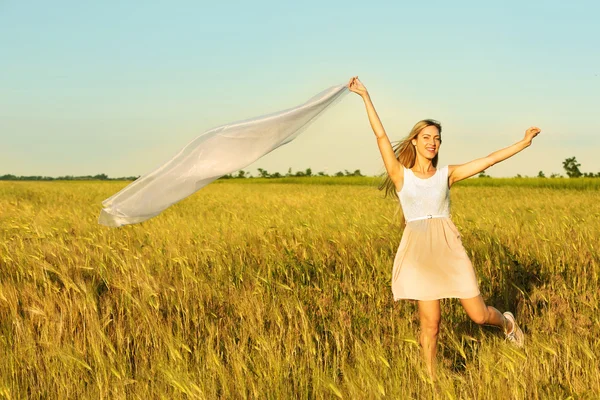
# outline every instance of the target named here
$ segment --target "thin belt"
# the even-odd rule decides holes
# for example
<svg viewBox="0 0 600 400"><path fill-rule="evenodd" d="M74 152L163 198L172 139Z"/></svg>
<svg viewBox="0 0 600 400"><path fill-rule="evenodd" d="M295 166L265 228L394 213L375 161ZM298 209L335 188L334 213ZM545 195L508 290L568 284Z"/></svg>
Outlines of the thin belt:
<svg viewBox="0 0 600 400"><path fill-rule="evenodd" d="M425 216L408 219L407 218L407 222L411 222L411 221L427 219L436 218L440 218L449 217L449 215L432 215L430 214Z"/></svg>

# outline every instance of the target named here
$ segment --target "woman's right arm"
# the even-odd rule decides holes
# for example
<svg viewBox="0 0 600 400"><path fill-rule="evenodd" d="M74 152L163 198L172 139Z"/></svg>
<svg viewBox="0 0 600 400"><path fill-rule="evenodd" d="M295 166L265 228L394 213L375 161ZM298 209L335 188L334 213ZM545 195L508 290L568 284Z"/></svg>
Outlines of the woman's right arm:
<svg viewBox="0 0 600 400"><path fill-rule="evenodd" d="M375 109L369 94L363 84L358 79L358 77L352 77L348 85L349 89L350 90L358 94L363 98L366 108L369 120L374 133L377 139L377 143L383 159L385 167L390 178L398 187L403 180L404 171L394 152L393 148Z"/></svg>

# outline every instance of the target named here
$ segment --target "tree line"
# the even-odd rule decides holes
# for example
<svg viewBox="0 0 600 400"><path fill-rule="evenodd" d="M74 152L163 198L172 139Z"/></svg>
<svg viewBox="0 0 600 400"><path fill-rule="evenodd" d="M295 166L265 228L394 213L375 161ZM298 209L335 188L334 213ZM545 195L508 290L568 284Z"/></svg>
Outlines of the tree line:
<svg viewBox="0 0 600 400"><path fill-rule="evenodd" d="M293 173L290 167L285 175L278 172L270 173L264 169L258 168L257 178L275 178L296 177L329 176L339 177L346 176L360 176L358 177L366 176L361 174L360 169L358 169L353 172L347 170L339 171L332 175L329 175L323 171L313 174L312 169L308 168L303 171L301 170ZM228 174L221 177L218 179L254 178L251 173L241 170L234 174Z"/></svg>
<svg viewBox="0 0 600 400"><path fill-rule="evenodd" d="M65 180L129 180L135 180L139 178L139 176L134 176L111 178L104 174L77 176L69 175L56 177L40 176L17 176L10 174L0 175L0 180L29 180L42 181Z"/></svg>
<svg viewBox="0 0 600 400"><path fill-rule="evenodd" d="M563 164L563 168L569 178L577 178L581 177L592 178L600 178L600 172L595 173L591 172L581 172L578 168L582 165L576 161L576 157L572 157L564 160L562 164ZM483 171L477 176L480 178L491 178L491 176L485 174L485 171ZM562 178L563 176L557 173L552 173L549 178ZM540 170L538 173L537 178L547 178L543 171ZM515 178L520 178L524 177L520 174L516 174Z"/></svg>
<svg viewBox="0 0 600 400"><path fill-rule="evenodd" d="M311 168L294 172L293 174L291 166L286 174L282 174L278 172L270 173L264 169L258 168L258 173L255 177L248 171L240 170L233 174L227 174L217 179L236 179L261 178L309 177L317 176L330 177L339 177L356 176L361 177L365 176L358 169L353 172L347 170L339 171L332 175L329 175L322 171L315 174L314 175ZM141 176L134 176L111 178L104 174L80 176L73 176L71 175L55 177L40 176L17 176L10 174L0 176L0 180L30 180L41 181L64 180L135 180ZM595 173L591 172L581 172L579 168L581 164L577 162L576 157L571 157L563 161L563 168L569 178L589 177L590 178L600 178L600 172ZM483 171L477 176L480 178L492 178ZM562 178L562 174L552 173L549 178ZM537 177L540 178L546 178L544 171L539 171ZM517 174L515 178L522 178L521 174Z"/></svg>
<svg viewBox="0 0 600 400"><path fill-rule="evenodd" d="M278 172L270 173L264 169L258 168L258 173L255 177L248 171L241 170L234 174L227 174L217 179L259 178L275 178L294 177L333 176L337 177L348 176L357 176L361 177L365 176L358 169L353 172L346 170L337 172L333 175L329 175L321 171L314 175L311 168L293 173L291 167L285 175ZM41 176L18 176L10 174L0 175L0 180L30 180L41 181L64 180L136 180L141 176L135 176L111 178L104 174L80 176L73 176L71 175L55 177Z"/></svg>

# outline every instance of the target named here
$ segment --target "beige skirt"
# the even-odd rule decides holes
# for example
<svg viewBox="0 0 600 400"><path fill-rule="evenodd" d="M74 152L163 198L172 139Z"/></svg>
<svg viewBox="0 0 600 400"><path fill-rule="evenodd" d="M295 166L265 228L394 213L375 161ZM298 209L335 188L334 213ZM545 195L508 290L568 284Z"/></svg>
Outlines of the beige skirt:
<svg viewBox="0 0 600 400"><path fill-rule="evenodd" d="M394 261L392 276L392 289L394 300L404 299L427 300L434 300L444 298L471 298L480 294L478 284L472 264L463 246L460 233L449 217L410 221L406 224Z"/></svg>

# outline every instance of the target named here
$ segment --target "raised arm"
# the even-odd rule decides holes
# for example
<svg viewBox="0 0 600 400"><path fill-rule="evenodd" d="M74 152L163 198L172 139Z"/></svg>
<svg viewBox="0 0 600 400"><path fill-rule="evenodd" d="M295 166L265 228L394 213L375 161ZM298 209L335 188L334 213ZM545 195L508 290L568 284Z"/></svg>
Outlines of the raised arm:
<svg viewBox="0 0 600 400"><path fill-rule="evenodd" d="M368 93L365 87L358 79L358 77L354 77L349 80L348 86L349 90L354 92L360 95L364 101L371 126L376 137L378 146L383 159L386 170L391 180L392 180L397 187L404 177L404 171L396 157L393 148L375 109Z"/></svg>
<svg viewBox="0 0 600 400"><path fill-rule="evenodd" d="M534 137L538 135L541 131L538 127L530 127L526 132L524 138L518 142L510 146L494 152L485 157L477 159L461 165L449 165L448 168L449 182L450 186L454 183L472 176L479 173L496 164L510 157L531 145Z"/></svg>

